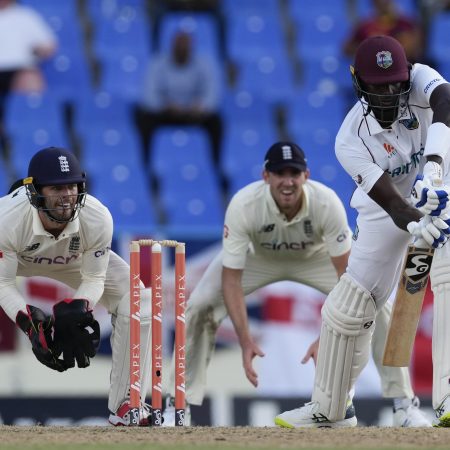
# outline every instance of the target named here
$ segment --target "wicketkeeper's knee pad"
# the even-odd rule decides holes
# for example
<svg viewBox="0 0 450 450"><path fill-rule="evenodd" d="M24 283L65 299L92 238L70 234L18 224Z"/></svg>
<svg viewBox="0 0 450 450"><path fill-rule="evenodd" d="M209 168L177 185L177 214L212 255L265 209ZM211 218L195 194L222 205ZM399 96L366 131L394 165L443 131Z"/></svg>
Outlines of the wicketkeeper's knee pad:
<svg viewBox="0 0 450 450"><path fill-rule="evenodd" d="M322 309L322 324L312 400L320 403L320 412L332 421L342 420L345 416L347 405L348 394L358 376L367 363L370 353L370 344L376 313L376 307L375 302L371 294L353 281L350 276L344 274L333 290L329 294Z"/></svg>
<svg viewBox="0 0 450 450"><path fill-rule="evenodd" d="M130 319L129 294L127 293L122 299L117 310L117 314L113 315L112 322L113 327L111 337L112 358L111 381L108 406L110 411L115 412L125 398L129 398L130 382ZM141 395L142 401L144 401L150 380L150 367L151 361L149 353L151 342L151 289L141 289L140 312L140 348L141 356L140 361Z"/></svg>

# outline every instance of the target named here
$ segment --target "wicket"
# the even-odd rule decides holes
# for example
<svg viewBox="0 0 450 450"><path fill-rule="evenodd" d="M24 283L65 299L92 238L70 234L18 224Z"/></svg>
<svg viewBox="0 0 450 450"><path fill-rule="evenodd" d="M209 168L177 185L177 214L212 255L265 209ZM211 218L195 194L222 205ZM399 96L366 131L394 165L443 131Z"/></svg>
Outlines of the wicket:
<svg viewBox="0 0 450 450"><path fill-rule="evenodd" d="M162 247L175 248L175 426L184 426L185 400L185 308L186 304L185 291L185 243L169 240L160 241L144 239L131 242L130 247L130 425L139 426L139 414L141 402L140 345L140 247L145 246L151 246L151 296L152 318L152 335L151 354L152 361L151 426L162 426L162 309L163 301L162 278Z"/></svg>

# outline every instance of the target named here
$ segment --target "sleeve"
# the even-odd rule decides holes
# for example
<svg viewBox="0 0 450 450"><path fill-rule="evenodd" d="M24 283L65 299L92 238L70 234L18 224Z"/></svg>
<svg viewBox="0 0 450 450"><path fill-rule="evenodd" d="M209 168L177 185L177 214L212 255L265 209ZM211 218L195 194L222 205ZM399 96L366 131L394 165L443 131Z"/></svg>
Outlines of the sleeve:
<svg viewBox="0 0 450 450"><path fill-rule="evenodd" d="M107 212L104 223L96 229L95 238L92 239L90 234L88 237L88 246L83 253L80 272L82 281L75 293L73 298L80 298L87 299L92 307L94 307L103 294L111 247L112 237L112 231L113 227L111 215Z"/></svg>
<svg viewBox="0 0 450 450"><path fill-rule="evenodd" d="M446 79L434 69L428 66L420 64L415 64L413 67L417 69L413 71L414 78L413 76L412 82L415 90L420 99L423 100L424 105L429 105L430 98L432 93L439 85L447 83Z"/></svg>
<svg viewBox="0 0 450 450"><path fill-rule="evenodd" d="M377 180L383 175L384 171L379 165L374 162L369 152L364 148L355 148L352 144L344 142L343 140L337 139L336 142L336 157L346 172L349 174L359 188L360 187L366 193L370 192Z"/></svg>
<svg viewBox="0 0 450 450"><path fill-rule="evenodd" d="M11 249L6 249L4 245L0 242L0 305L11 320L15 322L17 314L20 310L26 310L26 302L19 291L16 284L16 277L18 265L17 257L17 253Z"/></svg>
<svg viewBox="0 0 450 450"><path fill-rule="evenodd" d="M247 221L242 207L240 207L238 198L235 196L231 201L227 209L225 216L225 221L223 239L223 258L222 262L223 266L233 269L244 269L246 261L246 257L250 242L250 237L247 228Z"/></svg>
<svg viewBox="0 0 450 450"><path fill-rule="evenodd" d="M323 224L323 235L329 253L331 257L339 256L349 251L351 247L351 232L348 223L345 209L341 201L334 191L329 190L329 200L326 208L324 208L325 214Z"/></svg>
<svg viewBox="0 0 450 450"><path fill-rule="evenodd" d="M29 20L28 21L28 32L32 33L35 46L45 46L56 45L57 39L52 29L40 14L35 11L31 9L28 9Z"/></svg>

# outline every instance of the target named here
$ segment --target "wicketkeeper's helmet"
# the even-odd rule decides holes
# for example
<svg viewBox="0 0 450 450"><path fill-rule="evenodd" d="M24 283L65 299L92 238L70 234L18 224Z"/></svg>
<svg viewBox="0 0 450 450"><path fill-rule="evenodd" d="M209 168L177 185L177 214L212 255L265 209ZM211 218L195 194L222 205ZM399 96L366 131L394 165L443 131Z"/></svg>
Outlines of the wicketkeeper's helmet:
<svg viewBox="0 0 450 450"><path fill-rule="evenodd" d="M78 214L80 208L84 206L86 193L86 174L82 171L79 163L75 155L71 152L65 149L57 147L47 147L37 152L32 158L29 164L28 171L28 177L23 180L30 202L34 207L43 211L53 220L64 222L72 221ZM42 187L48 186L65 185L70 185L77 184L78 188L78 198L72 216L67 220L59 220L52 216L49 209L45 207L45 197L41 193Z"/></svg>

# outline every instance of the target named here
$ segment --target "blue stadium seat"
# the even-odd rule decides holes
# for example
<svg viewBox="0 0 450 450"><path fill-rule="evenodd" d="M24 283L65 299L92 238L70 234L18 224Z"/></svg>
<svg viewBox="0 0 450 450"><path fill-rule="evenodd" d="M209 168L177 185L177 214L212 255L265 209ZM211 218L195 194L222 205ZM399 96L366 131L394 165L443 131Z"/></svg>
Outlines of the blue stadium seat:
<svg viewBox="0 0 450 450"><path fill-rule="evenodd" d="M279 0L240 0L238 9L236 6L236 0L222 0L223 8L227 16L234 20L234 16L244 13L252 12L256 12L265 15L273 16L279 13L280 7Z"/></svg>
<svg viewBox="0 0 450 450"><path fill-rule="evenodd" d="M214 171L211 153L209 137L203 129L196 127L169 127L161 127L155 131L150 152L149 169L158 179L162 180L178 167L189 165L193 165L202 170Z"/></svg>
<svg viewBox="0 0 450 450"><path fill-rule="evenodd" d="M130 126L132 123L132 115L130 103L121 98L114 95L109 92L100 90L91 92L89 96L82 96L75 99L74 118L75 129L82 133L85 128L101 126L102 128L109 127L115 127L119 128L125 126Z"/></svg>
<svg viewBox="0 0 450 450"><path fill-rule="evenodd" d="M147 58L143 55L138 55L134 53L125 52L109 58L104 58L102 62L102 74L100 88L126 100L132 102L136 102L141 98L141 94L144 77L147 66Z"/></svg>
<svg viewBox="0 0 450 450"><path fill-rule="evenodd" d="M308 132L311 126L316 127L324 127L329 128L331 132L337 131L346 113L346 104L344 95L323 96L319 91L310 91L306 90L291 98L287 104L287 129L291 134L295 134L297 130Z"/></svg>
<svg viewBox="0 0 450 450"><path fill-rule="evenodd" d="M94 51L100 60L106 59L110 59L116 55L126 53L146 58L150 55L151 43L151 35L148 23L143 13L132 20L130 20L123 16L119 16L109 20L101 20L97 21L94 33L93 44Z"/></svg>
<svg viewBox="0 0 450 450"><path fill-rule="evenodd" d="M3 162L3 158L0 158L0 196L2 196L6 195L13 180L10 176L4 161Z"/></svg>
<svg viewBox="0 0 450 450"><path fill-rule="evenodd" d="M241 63L237 80L237 88L243 90L249 91L260 96L266 101L270 103L275 103L283 101L289 98L293 93L295 89L292 68L283 50L281 53L274 54L267 53L255 54L244 63Z"/></svg>
<svg viewBox="0 0 450 450"><path fill-rule="evenodd" d="M63 101L73 101L82 96L88 96L92 85L90 72L87 59L84 53L80 53L76 50L64 49L59 49L57 53L53 58L43 63L43 69L44 75L47 85L55 95Z"/></svg>
<svg viewBox="0 0 450 450"><path fill-rule="evenodd" d="M87 173L89 190L105 204L111 210L115 223L115 229L146 231L155 227L157 222L151 200L150 183L141 160L139 143L133 129L124 123L119 126L105 123L98 123L93 127L84 127L81 134L82 154L82 163Z"/></svg>
<svg viewBox="0 0 450 450"><path fill-rule="evenodd" d="M449 38L450 22L450 11L442 12L435 15L432 20L429 29L429 35L428 46L430 57L434 59L438 64L450 60L450 42Z"/></svg>
<svg viewBox="0 0 450 450"><path fill-rule="evenodd" d="M272 144L278 140L276 132L274 127L267 124L255 124L251 125L234 122L228 124L226 132L223 141L221 159L221 168L228 181L230 193L234 193L248 183L261 179L261 174L263 167L263 161L265 153Z"/></svg>
<svg viewBox="0 0 450 450"><path fill-rule="evenodd" d="M300 2L296 0L288 0L288 4L289 10L293 17L297 21L308 21L323 14L338 18L345 20L347 16L348 0L323 0L319 1L315 0L303 0ZM355 2L359 4L359 1Z"/></svg>
<svg viewBox="0 0 450 450"><path fill-rule="evenodd" d="M419 15L418 14L417 0L395 0L394 2L398 10L402 13L406 15L414 17ZM372 0L359 0L356 2L357 12L359 17L367 17L373 15L373 4Z"/></svg>
<svg viewBox="0 0 450 450"><path fill-rule="evenodd" d="M86 170L96 172L106 165L119 164L125 161L134 166L142 165L140 148L138 138L131 126L125 123L118 125L107 123L98 123L93 127L85 127L79 131L83 159Z"/></svg>
<svg viewBox="0 0 450 450"><path fill-rule="evenodd" d="M128 20L133 20L137 17L142 16L145 12L146 0L87 0L87 9L90 16L94 23L94 24L101 20L112 20L118 17L122 17Z"/></svg>
<svg viewBox="0 0 450 450"><path fill-rule="evenodd" d="M21 133L24 127L29 128L39 128L48 129L49 127L64 130L63 110L59 98L52 93L51 89L46 92L42 93L24 94L14 93L8 96L7 102L5 108L5 127L7 132L11 135L16 135Z"/></svg>
<svg viewBox="0 0 450 450"><path fill-rule="evenodd" d="M242 14L236 15L228 25L228 53L232 59L245 62L249 59L254 58L255 54L259 55L263 52L275 57L285 51L285 44L279 16L264 15L259 12L250 11Z"/></svg>
<svg viewBox="0 0 450 450"><path fill-rule="evenodd" d="M323 54L322 56L303 61L302 67L301 84L301 89L307 91L318 91L324 95L333 95L339 92L342 87L351 88L352 84L350 72L350 59L332 54Z"/></svg>
<svg viewBox="0 0 450 450"><path fill-rule="evenodd" d="M325 56L330 55L340 58L342 54L342 44L349 34L351 29L349 21L344 20L340 17L334 17L329 14L319 13L306 21L298 22L296 42L299 57L307 61L325 57Z"/></svg>
<svg viewBox="0 0 450 450"><path fill-rule="evenodd" d="M143 233L153 232L157 225L157 221L149 187L149 181L146 177L141 165L134 165L124 157L120 162L111 163L106 160L101 160L95 169L88 172L88 191L108 207L113 217L115 231L133 231Z"/></svg>
<svg viewBox="0 0 450 450"><path fill-rule="evenodd" d="M250 90L236 88L232 90L227 91L221 104L222 115L225 123L229 123L233 121L238 123L263 124L267 123L271 124L274 120L273 106L262 98L261 92L256 93Z"/></svg>
<svg viewBox="0 0 450 450"><path fill-rule="evenodd" d="M21 132L10 137L11 143L11 161L13 170L21 177L25 177L27 168L30 160L37 151L43 148L50 146L69 148L69 143L66 134L62 128L58 128L49 123L47 126L43 125L38 125L34 126L33 124L23 126Z"/></svg>
<svg viewBox="0 0 450 450"><path fill-rule="evenodd" d="M218 34L216 28L216 23L212 17L208 14L202 13L192 13L188 14L184 13L172 12L164 15L161 23L159 40L160 50L165 53L170 52L173 37L176 31L183 31L192 34L193 42L193 47L196 53L205 54L212 58L216 61L220 61L220 54L218 38Z"/></svg>
<svg viewBox="0 0 450 450"><path fill-rule="evenodd" d="M198 176L193 179L186 180L183 173L186 168L181 167L164 177L160 186L160 197L162 200L168 227L222 227L224 214L224 209L219 185L214 173L206 169L202 169L198 172Z"/></svg>

